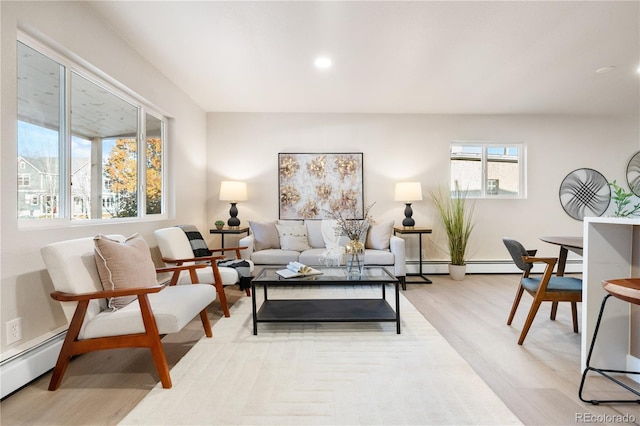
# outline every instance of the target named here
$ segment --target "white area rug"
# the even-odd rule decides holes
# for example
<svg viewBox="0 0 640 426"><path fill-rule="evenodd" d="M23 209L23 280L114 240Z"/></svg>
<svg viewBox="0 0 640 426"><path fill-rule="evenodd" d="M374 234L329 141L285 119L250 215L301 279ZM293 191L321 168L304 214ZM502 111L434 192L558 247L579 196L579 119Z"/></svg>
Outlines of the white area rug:
<svg viewBox="0 0 640 426"><path fill-rule="evenodd" d="M213 339L202 338L171 371L173 388L165 391L159 383L121 423L125 425L187 425L472 425L498 425L521 424L516 417L445 340L405 298L401 296L401 335L396 334L395 323L342 323L258 324L258 336L252 335L251 298L242 298L233 306L230 318L222 318L215 324ZM326 289L292 287L269 290L269 298L320 297L379 297L379 287L346 286ZM393 301L393 291L387 291L387 298Z"/></svg>

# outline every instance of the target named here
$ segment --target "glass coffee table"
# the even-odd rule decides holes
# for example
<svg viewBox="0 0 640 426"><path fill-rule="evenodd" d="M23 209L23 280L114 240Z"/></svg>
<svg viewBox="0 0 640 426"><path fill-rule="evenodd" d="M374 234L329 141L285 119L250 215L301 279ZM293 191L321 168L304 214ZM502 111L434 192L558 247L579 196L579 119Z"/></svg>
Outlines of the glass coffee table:
<svg viewBox="0 0 640 426"><path fill-rule="evenodd" d="M400 324L399 285L400 281L384 267L376 266L366 266L363 273L357 276L349 275L344 267L316 267L323 274L303 277L282 278L275 272L285 266L277 267L264 267L251 283L252 295L253 335L257 335L257 324L263 322L396 322L397 335L401 333ZM377 285L381 287L381 298L359 298L327 299L318 298L300 299L268 299L268 287L287 286L295 286L300 284L302 291L309 286L364 285ZM395 311L386 300L386 284L394 285L395 291ZM264 299L261 305L257 307L256 292L256 286L263 286Z"/></svg>

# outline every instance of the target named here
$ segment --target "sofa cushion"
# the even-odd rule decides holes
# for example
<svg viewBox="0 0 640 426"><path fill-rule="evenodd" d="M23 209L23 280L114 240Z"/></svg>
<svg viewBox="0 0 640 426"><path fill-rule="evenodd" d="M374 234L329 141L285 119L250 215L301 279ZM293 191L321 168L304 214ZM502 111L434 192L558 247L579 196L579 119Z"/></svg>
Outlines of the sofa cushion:
<svg viewBox="0 0 640 426"><path fill-rule="evenodd" d="M389 249L390 245L390 239L393 233L394 221L389 221L378 224L369 226L369 230L368 230L365 244L365 248L383 250Z"/></svg>
<svg viewBox="0 0 640 426"><path fill-rule="evenodd" d="M249 224L251 231L254 236L254 249L257 251L268 249L276 249L280 248L280 244L277 230L275 225L275 221L265 222L261 222L249 221Z"/></svg>
<svg viewBox="0 0 640 426"><path fill-rule="evenodd" d="M135 234L122 242L100 235L94 236L95 252L95 260L104 290L112 290L128 288L143 287L157 285L157 280L155 268L148 245L140 235ZM122 296L110 298L109 307L115 309L123 308L136 299L136 296Z"/></svg>
<svg viewBox="0 0 640 426"><path fill-rule="evenodd" d="M280 248L283 250L303 251L311 248L308 243L307 230L306 225L282 225L276 224L276 230L277 228L280 244Z"/></svg>
<svg viewBox="0 0 640 426"><path fill-rule="evenodd" d="M256 251L251 254L251 259L255 264L260 265L285 265L289 263L289 262L298 261L300 253L298 251L294 251L278 249L265 249L267 250Z"/></svg>
<svg viewBox="0 0 640 426"><path fill-rule="evenodd" d="M322 248L326 247L321 228L322 224L322 220L305 220L305 225L307 228L307 232L309 244L312 248Z"/></svg>
<svg viewBox="0 0 640 426"><path fill-rule="evenodd" d="M168 286L157 293L148 294L148 298L155 318L159 334L175 333L183 329L193 318L193 313L206 308L216 297L216 292L214 286L207 284L194 284L186 286ZM139 304L135 302L115 311L103 311L86 323L79 336L80 339L86 339L117 335L143 333L145 329L140 310Z"/></svg>
<svg viewBox="0 0 640 426"><path fill-rule="evenodd" d="M325 264L323 256L327 250L323 248L313 248L302 252L299 256L299 262L310 266L321 266Z"/></svg>

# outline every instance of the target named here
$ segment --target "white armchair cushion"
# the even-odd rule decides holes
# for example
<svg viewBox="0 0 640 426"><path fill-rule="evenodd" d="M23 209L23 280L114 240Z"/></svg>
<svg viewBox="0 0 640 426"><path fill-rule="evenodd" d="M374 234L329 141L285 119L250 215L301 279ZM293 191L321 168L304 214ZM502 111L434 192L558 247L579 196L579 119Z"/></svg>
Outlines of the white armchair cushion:
<svg viewBox="0 0 640 426"><path fill-rule="evenodd" d="M185 233L181 228L174 226L157 230L154 233L161 253L163 258L176 259L194 258L194 254L188 239Z"/></svg>
<svg viewBox="0 0 640 426"><path fill-rule="evenodd" d="M182 286L168 286L159 292L147 295L157 324L159 334L164 334L178 332L194 318L194 312L199 312L206 308L216 297L216 292L213 286L206 284L194 284ZM83 339L129 334L144 333L144 326L141 315L138 301L134 301L128 305L116 311L108 310L103 311L85 323L78 338Z"/></svg>

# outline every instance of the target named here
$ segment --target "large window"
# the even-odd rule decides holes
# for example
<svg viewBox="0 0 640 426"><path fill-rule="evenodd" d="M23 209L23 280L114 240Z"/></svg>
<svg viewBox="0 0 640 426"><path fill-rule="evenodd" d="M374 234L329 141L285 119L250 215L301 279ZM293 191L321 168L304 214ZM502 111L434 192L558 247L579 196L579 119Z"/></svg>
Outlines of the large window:
<svg viewBox="0 0 640 426"><path fill-rule="evenodd" d="M163 199L163 160L166 120L139 101L74 63L51 52L42 46L32 46L22 40L17 42L18 108L18 217L25 220L46 219L90 220L95 219L135 218L162 214L165 210Z"/></svg>
<svg viewBox="0 0 640 426"><path fill-rule="evenodd" d="M461 190L467 190L469 197L484 198L522 198L526 197L525 178L525 144L507 144L476 142L462 142L456 141L451 143L450 157L451 171L451 188L455 188L456 184Z"/></svg>

